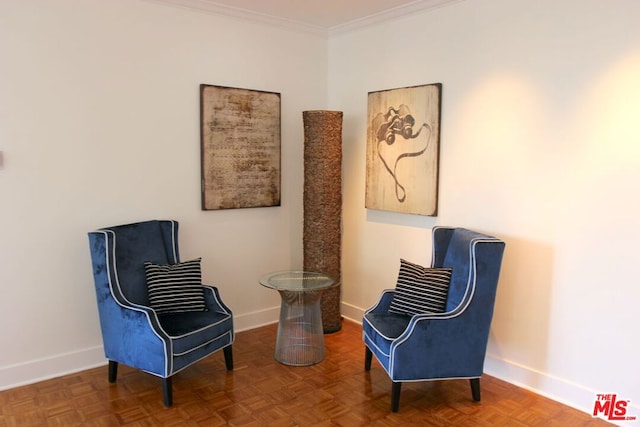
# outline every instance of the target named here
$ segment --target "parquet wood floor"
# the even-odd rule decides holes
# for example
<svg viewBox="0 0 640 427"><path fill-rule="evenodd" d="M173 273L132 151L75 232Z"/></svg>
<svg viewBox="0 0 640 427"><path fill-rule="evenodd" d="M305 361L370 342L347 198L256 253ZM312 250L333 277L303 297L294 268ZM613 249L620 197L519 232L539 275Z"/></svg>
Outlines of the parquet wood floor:
<svg viewBox="0 0 640 427"><path fill-rule="evenodd" d="M307 367L292 367L281 365L273 359L277 325L270 325L237 334L234 349L234 372L226 372L222 352L217 353L176 375L173 380L174 404L170 409L163 406L160 379L121 365L116 385L107 383L107 366L0 392L0 426L274 426L403 426L604 426L608 423L576 410L486 375L481 379L482 401L477 403L472 400L468 380L456 380L403 384L399 413L390 413L390 380L375 359L370 372L364 371L364 346L361 339L361 325L344 320L342 331L325 336L326 358L321 363Z"/></svg>

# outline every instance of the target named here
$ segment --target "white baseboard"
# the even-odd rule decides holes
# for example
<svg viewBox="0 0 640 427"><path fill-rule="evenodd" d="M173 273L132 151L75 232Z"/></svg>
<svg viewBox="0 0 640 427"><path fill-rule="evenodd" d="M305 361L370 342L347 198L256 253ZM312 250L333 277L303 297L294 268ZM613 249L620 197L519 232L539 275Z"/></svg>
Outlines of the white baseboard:
<svg viewBox="0 0 640 427"><path fill-rule="evenodd" d="M104 366L107 364L102 345L85 349L28 361L21 363L0 367L0 391L46 380L78 372L100 366ZM272 308L242 315L234 316L234 328L236 332L252 329L269 324L278 322L280 307Z"/></svg>
<svg viewBox="0 0 640 427"><path fill-rule="evenodd" d="M362 324L362 319L364 314L364 310L360 308L350 304L342 302L341 305L341 313L343 317L356 323Z"/></svg>
<svg viewBox="0 0 640 427"><path fill-rule="evenodd" d="M576 409L589 414L593 414L596 394L609 391L597 391L583 385L530 368L509 360L503 359L487 353L484 369L485 373L505 381ZM631 415L640 414L640 407L634 402L630 402L629 406Z"/></svg>
<svg viewBox="0 0 640 427"><path fill-rule="evenodd" d="M512 384L589 414L592 414L596 394L604 391L596 391L584 386L516 363L508 360L502 359L494 355L487 354L485 361L485 373ZM360 308L343 302L341 306L343 316L348 319L361 324L365 309ZM629 406L631 415L640 415L640 406L635 402L630 402ZM624 426L637 425L634 423L626 422Z"/></svg>
<svg viewBox="0 0 640 427"><path fill-rule="evenodd" d="M578 384L556 377L550 375L508 360L502 359L494 355L487 354L485 361L485 373L564 404L575 408L584 412L590 412L593 408L595 394L596 392Z"/></svg>
<svg viewBox="0 0 640 427"><path fill-rule="evenodd" d="M0 390L4 390L38 382L61 376L78 372L107 364L104 354L102 345L89 348L61 354L45 358L33 360L22 363L0 367Z"/></svg>
<svg viewBox="0 0 640 427"><path fill-rule="evenodd" d="M488 354L485 361L485 372L490 375L590 414L593 409L595 395L599 392L579 384L500 358L495 355ZM102 345L17 364L0 367L0 391L65 375L100 366L106 365ZM263 310L234 316L234 330L239 332L278 322L280 307L273 307ZM356 323L361 324L365 309L343 302L341 308L343 317ZM640 406L635 402L631 402L634 414L640 414Z"/></svg>
<svg viewBox="0 0 640 427"><path fill-rule="evenodd" d="M270 324L277 323L280 315L280 306L274 307L263 310L253 312L239 315L234 315L233 322L234 320L234 331L237 332L253 329Z"/></svg>

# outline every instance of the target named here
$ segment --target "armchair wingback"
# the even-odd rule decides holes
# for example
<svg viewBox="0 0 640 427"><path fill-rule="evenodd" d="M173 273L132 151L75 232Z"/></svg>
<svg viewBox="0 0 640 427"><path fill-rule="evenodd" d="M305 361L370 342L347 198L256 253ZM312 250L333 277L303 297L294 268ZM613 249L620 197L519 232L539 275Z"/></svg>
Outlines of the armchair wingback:
<svg viewBox="0 0 640 427"><path fill-rule="evenodd" d="M109 362L109 382L116 382L118 362L134 367L162 378L164 404L169 407L172 403L171 377L181 370L216 351L223 349L227 370L233 370L232 345L234 338L232 311L222 302L217 287L203 286L206 307L205 311L159 313L150 306L145 273L144 262L166 265L180 263L178 244L178 222L156 220L105 228L88 233L99 316L105 355Z"/></svg>
<svg viewBox="0 0 640 427"><path fill-rule="evenodd" d="M394 289L385 290L376 304L365 312L363 320L363 339L366 346L365 369L370 371L372 356L375 356L392 380L392 412L398 412L401 382L452 379L470 379L473 399L480 401L480 386L479 379L482 374L500 269L505 243L497 238L462 228L434 227L433 232L433 243L432 268L448 267L453 268L444 313L407 315L390 313L389 308L394 295Z"/></svg>

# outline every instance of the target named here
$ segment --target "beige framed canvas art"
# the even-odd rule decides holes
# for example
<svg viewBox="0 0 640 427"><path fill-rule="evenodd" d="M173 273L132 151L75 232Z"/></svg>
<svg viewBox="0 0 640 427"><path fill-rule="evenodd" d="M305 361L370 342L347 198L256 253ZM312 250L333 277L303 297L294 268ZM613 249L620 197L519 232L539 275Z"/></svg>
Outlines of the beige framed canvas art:
<svg viewBox="0 0 640 427"><path fill-rule="evenodd" d="M365 208L430 216L437 216L440 131L440 118L442 85L438 83L426 85L370 92L368 96L368 120L367 143Z"/></svg>
<svg viewBox="0 0 640 427"><path fill-rule="evenodd" d="M277 93L201 84L200 89L201 123L201 176L202 210L211 210L275 206L280 206L281 152L281 119L280 94Z"/></svg>

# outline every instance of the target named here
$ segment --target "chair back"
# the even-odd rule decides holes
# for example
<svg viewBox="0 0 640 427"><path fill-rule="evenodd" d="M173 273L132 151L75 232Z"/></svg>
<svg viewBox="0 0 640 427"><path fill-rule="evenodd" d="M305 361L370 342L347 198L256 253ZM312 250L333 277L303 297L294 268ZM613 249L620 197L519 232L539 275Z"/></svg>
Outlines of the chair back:
<svg viewBox="0 0 640 427"><path fill-rule="evenodd" d="M455 353L458 357L453 365L464 368L457 373L469 377L482 375L486 350L493 313L499 275L505 243L501 240L491 236L462 228L436 227L433 231L433 267L452 267L452 276L445 310L464 326L462 330L459 343L465 346Z"/></svg>
<svg viewBox="0 0 640 427"><path fill-rule="evenodd" d="M149 302L144 267L144 263L148 261L159 264L173 264L179 262L179 256L177 240L178 225L177 221L162 221L155 220L105 228L89 233L90 246L94 269L107 267L112 294L121 303L126 305L133 304L148 306Z"/></svg>
<svg viewBox="0 0 640 427"><path fill-rule="evenodd" d="M472 320L468 326L482 330L481 336L488 335L490 323L492 318L499 275L505 243L501 240L491 236L462 228L448 228L442 227L434 230L434 267L449 267L453 268L446 308L446 312L453 312L467 316Z"/></svg>

